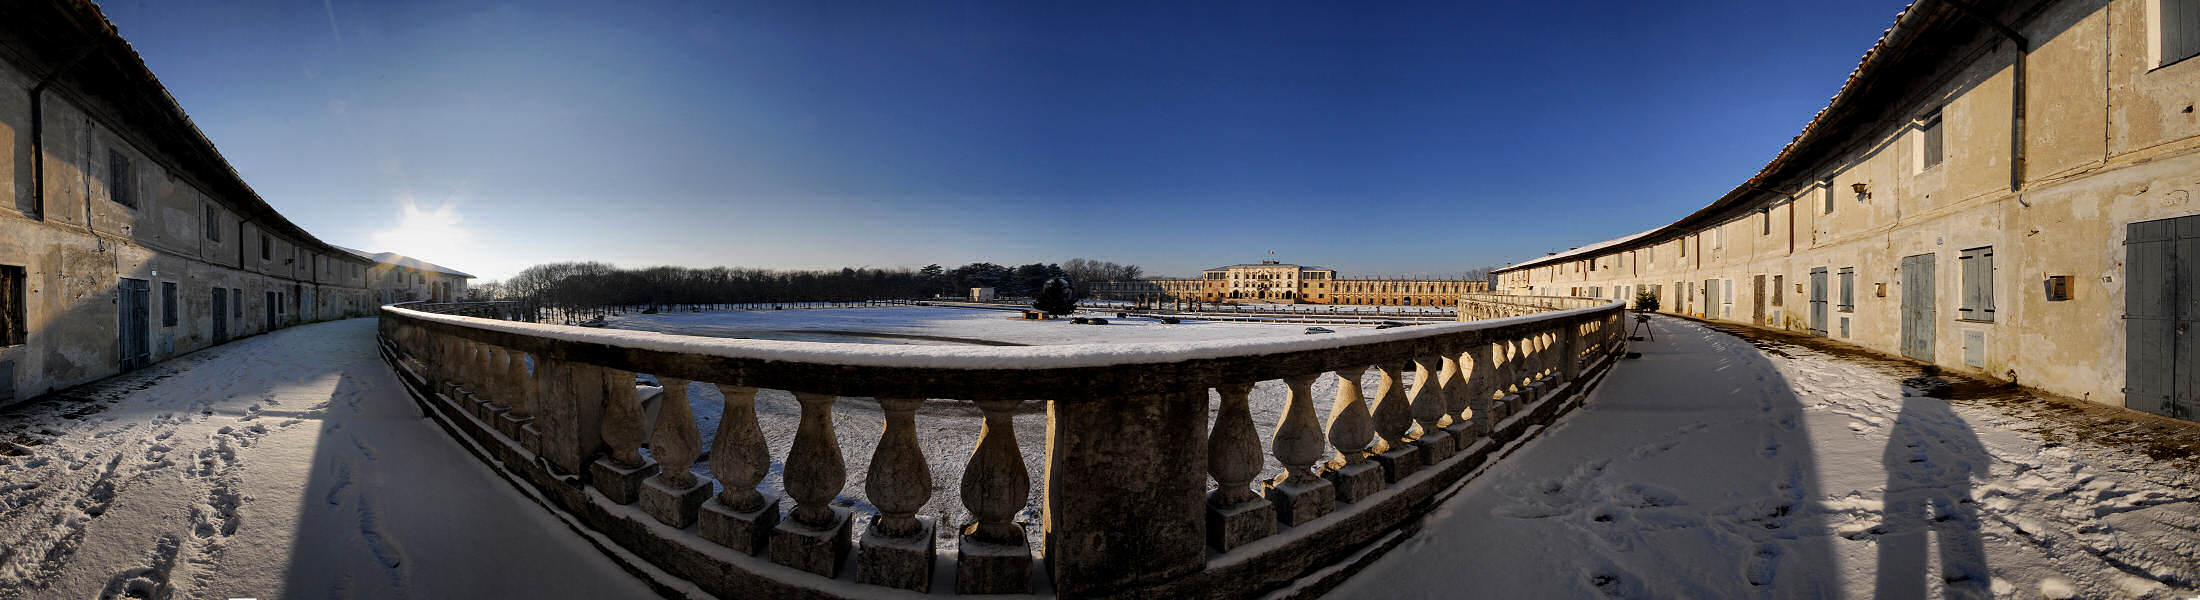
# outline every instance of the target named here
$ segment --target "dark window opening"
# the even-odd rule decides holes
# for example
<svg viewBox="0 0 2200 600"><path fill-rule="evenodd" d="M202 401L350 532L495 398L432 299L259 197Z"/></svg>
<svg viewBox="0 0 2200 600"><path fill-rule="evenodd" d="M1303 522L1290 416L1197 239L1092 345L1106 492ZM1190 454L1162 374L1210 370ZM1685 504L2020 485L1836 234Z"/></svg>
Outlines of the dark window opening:
<svg viewBox="0 0 2200 600"><path fill-rule="evenodd" d="M162 308L162 322L164 327L172 327L177 325L177 284L173 282L162 282L161 288Z"/></svg>
<svg viewBox="0 0 2200 600"><path fill-rule="evenodd" d="M1922 135L1921 151L1922 157L1922 167L1929 168L1940 164L1944 157L1942 115L1940 110L1936 110L1919 120L1918 130Z"/></svg>
<svg viewBox="0 0 2200 600"><path fill-rule="evenodd" d="M138 206L135 194L134 178L132 174L132 165L129 158L117 150L109 148L108 153L109 170L107 184L111 199L115 202L133 208Z"/></svg>
<svg viewBox="0 0 2200 600"><path fill-rule="evenodd" d="M26 293L27 282L25 267L0 265L0 346L12 346L26 343L27 336Z"/></svg>

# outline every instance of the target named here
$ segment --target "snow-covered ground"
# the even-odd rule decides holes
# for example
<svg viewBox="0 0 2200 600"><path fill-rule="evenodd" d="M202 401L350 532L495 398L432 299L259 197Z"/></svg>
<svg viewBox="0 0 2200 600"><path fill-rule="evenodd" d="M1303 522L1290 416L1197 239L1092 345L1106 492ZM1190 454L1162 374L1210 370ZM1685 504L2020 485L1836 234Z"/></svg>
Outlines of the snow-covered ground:
<svg viewBox="0 0 2200 600"><path fill-rule="evenodd" d="M2192 457L2166 462L2129 449L2089 443L2107 433L2043 419L2042 412L2015 405L1936 399L1949 391L1878 361L1836 356L1786 343L1766 342L1766 349L1695 323L1659 318L1654 341L1633 343L1644 358L1620 363L1584 406L1515 454L1468 482L1431 514L1423 530L1336 590L1333 597L1455 597L1463 590L1493 598L1598 597L1645 598L1835 597L2190 598L2200 586L2200 483ZM2136 429L2125 414L2103 429Z"/></svg>
<svg viewBox="0 0 2200 600"><path fill-rule="evenodd" d="M673 312L650 315L634 313L609 319L610 327L685 335L802 341L905 344L1057 345L1065 344L1198 341L1305 335L1306 325L1215 322L1189 319L1177 324L1165 324L1156 319L1107 317L1108 325L1079 325L1066 320L1026 321L1018 319L1015 311L921 306L872 307L874 308ZM1362 329L1366 326L1324 325L1338 331Z"/></svg>
<svg viewBox="0 0 2200 600"><path fill-rule="evenodd" d="M359 319L295 327L201 351L0 415L0 598L177 597L339 598L648 597L656 594L471 456L431 421L424 420L375 351L375 321Z"/></svg>

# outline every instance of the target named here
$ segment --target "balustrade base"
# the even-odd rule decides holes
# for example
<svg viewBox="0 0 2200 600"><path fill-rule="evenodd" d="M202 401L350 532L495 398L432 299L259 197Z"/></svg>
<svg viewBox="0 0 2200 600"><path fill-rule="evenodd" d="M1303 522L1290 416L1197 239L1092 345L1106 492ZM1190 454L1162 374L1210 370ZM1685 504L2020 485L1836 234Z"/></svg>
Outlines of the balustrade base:
<svg viewBox="0 0 2200 600"><path fill-rule="evenodd" d="M589 484L613 502L624 505L636 503L642 481L660 472L656 463L645 458L642 465L634 467L622 467L607 457L598 459L588 464Z"/></svg>
<svg viewBox="0 0 2200 600"><path fill-rule="evenodd" d="M1453 454L1464 450L1474 442L1475 438L1479 437L1481 426L1476 420L1459 419L1450 424L1443 427L1444 432L1449 436L1453 444L1452 449Z"/></svg>
<svg viewBox="0 0 2200 600"><path fill-rule="evenodd" d="M976 540L966 535L959 537L956 573L956 594L1027 594L1032 592L1031 578L1033 558L1028 547L1024 543L998 544Z"/></svg>
<svg viewBox="0 0 2200 600"><path fill-rule="evenodd" d="M840 565L849 553L852 527L851 511L845 507L831 506L832 517L822 525L805 524L790 516L781 520L770 532L768 543L768 554L771 562L831 578L838 576Z"/></svg>
<svg viewBox="0 0 2200 600"><path fill-rule="evenodd" d="M1421 458L1423 466L1435 465L1449 459L1456 451L1457 445L1453 437L1443 429L1439 428L1432 431L1427 432L1412 442L1413 446L1418 452Z"/></svg>
<svg viewBox="0 0 2200 600"><path fill-rule="evenodd" d="M677 528L685 528L697 522L701 507L713 496L714 488L710 482L699 478L689 487L682 489L668 486L661 475L644 480L639 492L639 503L643 511L665 525Z"/></svg>
<svg viewBox="0 0 2200 600"><path fill-rule="evenodd" d="M937 553L934 537L937 533L937 522L931 517L917 516L918 530L908 536L896 537L881 535L876 522L879 517L873 516L871 525L859 543L856 564L856 580L861 583L912 590L922 593L929 592Z"/></svg>
<svg viewBox="0 0 2200 600"><path fill-rule="evenodd" d="M532 417L515 416L510 411L500 412L494 424L498 431L508 437L517 440L522 437L521 431L524 426L533 421Z"/></svg>
<svg viewBox="0 0 2200 600"><path fill-rule="evenodd" d="M538 455L541 453L541 434L530 418L530 422L519 425L517 431L518 435L515 439L519 445L530 453Z"/></svg>
<svg viewBox="0 0 2200 600"><path fill-rule="evenodd" d="M1423 465L1418 447L1402 443L1397 447L1382 453L1370 455L1369 459L1382 467L1382 483L1387 484L1395 483L1418 472Z"/></svg>
<svg viewBox="0 0 2200 600"><path fill-rule="evenodd" d="M749 556L757 555L765 549L770 534L776 527L780 519L779 496L764 493L764 503L760 509L752 511L738 511L715 499L704 504L699 515L699 534L705 539Z"/></svg>
<svg viewBox="0 0 2200 600"><path fill-rule="evenodd" d="M1234 506L1218 508L1210 502L1206 508L1207 533L1209 546L1219 552L1226 552L1232 549L1274 534L1277 526L1277 509L1270 501L1260 497Z"/></svg>
<svg viewBox="0 0 2200 600"><path fill-rule="evenodd" d="M1323 476L1332 484L1337 502L1356 502L1381 491L1385 484L1382 465L1371 460L1332 466Z"/></svg>
<svg viewBox="0 0 2200 600"><path fill-rule="evenodd" d="M1336 487L1327 479L1316 479L1309 481L1296 483L1290 482L1279 484L1271 482L1264 485L1263 495L1274 507L1277 520L1284 525L1297 526L1329 514L1334 510L1337 499Z"/></svg>

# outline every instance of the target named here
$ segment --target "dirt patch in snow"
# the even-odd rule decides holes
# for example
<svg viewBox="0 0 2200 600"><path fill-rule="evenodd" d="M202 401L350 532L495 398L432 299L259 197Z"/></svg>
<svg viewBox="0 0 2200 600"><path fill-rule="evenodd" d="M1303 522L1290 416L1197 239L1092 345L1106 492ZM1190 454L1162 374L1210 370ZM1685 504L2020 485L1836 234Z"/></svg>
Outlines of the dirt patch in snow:
<svg viewBox="0 0 2200 600"><path fill-rule="evenodd" d="M2018 429L2041 437L2044 448L2067 444L2089 444L2142 455L2193 472L2200 472L2200 423L2048 393L2014 383L1986 380L1962 374L1946 372L1933 365L1906 358L1892 357L1831 339L1693 319L1685 319L1736 336L1770 354L1789 358L1782 346L1798 346L1860 364L1889 375L1904 378L1906 388L1919 388L1917 395L1928 395L1955 403L1991 406L2026 419Z"/></svg>

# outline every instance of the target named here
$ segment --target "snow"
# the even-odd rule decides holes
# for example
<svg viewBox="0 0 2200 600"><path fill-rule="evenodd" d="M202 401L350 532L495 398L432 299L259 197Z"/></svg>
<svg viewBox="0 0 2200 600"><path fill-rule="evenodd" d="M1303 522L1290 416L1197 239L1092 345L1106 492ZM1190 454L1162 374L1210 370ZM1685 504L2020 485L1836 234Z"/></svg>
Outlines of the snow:
<svg viewBox="0 0 2200 600"><path fill-rule="evenodd" d="M892 307L763 311L734 310L688 313L634 314L608 319L609 327L680 335L798 341L902 345L1054 345L1112 343L1210 341L1305 336L1306 325L1228 323L1189 319L1173 325L1148 318L1116 318L1105 313L1108 325L1080 325L1065 319L1030 321L1014 318L1017 312L969 308L898 306Z"/></svg>
<svg viewBox="0 0 2200 600"><path fill-rule="evenodd" d="M424 418L376 353L372 318L298 326L219 346L11 410L1 419L0 494L0 598L136 596L194 598L255 597L649 597L653 592L465 451L444 431Z"/></svg>
<svg viewBox="0 0 2200 600"><path fill-rule="evenodd" d="M1358 344L1406 340L1495 327L1560 315L1585 314L1603 307L1584 308L1529 316L1458 323L1429 324L1383 330L1350 331L1323 335L1240 337L1219 340L1076 343L1030 347L985 347L933 345L893 345L715 338L613 329L586 328L492 320L428 313L386 306L382 309L424 320L574 342L595 343L669 352L680 352L735 358L882 367L968 369L1040 369L1109 366L1328 349ZM1044 326L1078 327L1067 323L1039 322ZM895 307L859 310L902 310Z"/></svg>
<svg viewBox="0 0 2200 600"><path fill-rule="evenodd" d="M1914 374L1781 343L1768 352L1699 324L1658 317L1653 340L1631 345L1645 356L1616 366L1582 408L1439 504L1418 534L1334 591L1334 597L1452 597L1462 581L1488 597L2109 597L2189 598L2200 588L2200 478L2185 467L2106 445L2049 443L2034 416L1991 404L1948 401L1924 395L1946 391L1903 382Z"/></svg>

